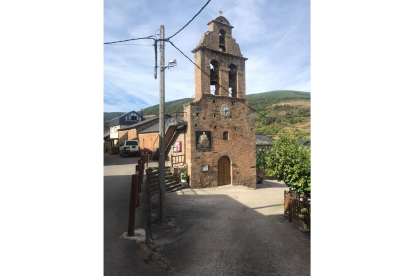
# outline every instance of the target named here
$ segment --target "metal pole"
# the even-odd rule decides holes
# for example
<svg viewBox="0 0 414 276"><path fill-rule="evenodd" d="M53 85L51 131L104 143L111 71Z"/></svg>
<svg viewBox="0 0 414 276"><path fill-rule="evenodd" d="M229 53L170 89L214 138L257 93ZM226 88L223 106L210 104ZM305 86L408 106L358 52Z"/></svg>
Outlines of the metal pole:
<svg viewBox="0 0 414 276"><path fill-rule="evenodd" d="M159 183L160 187L159 200L159 216L160 222L163 222L165 218L165 121L164 117L165 113L165 86L164 63L164 52L165 42L161 40L160 43L160 80L159 103L159 167L158 165L159 173ZM160 39L164 39L164 25L160 25Z"/></svg>
<svg viewBox="0 0 414 276"><path fill-rule="evenodd" d="M128 233L127 231L128 236L134 236L135 215L135 210L137 202L138 188L137 183L137 179L138 175L134 174L131 179L131 183L130 200L129 216L128 227Z"/></svg>

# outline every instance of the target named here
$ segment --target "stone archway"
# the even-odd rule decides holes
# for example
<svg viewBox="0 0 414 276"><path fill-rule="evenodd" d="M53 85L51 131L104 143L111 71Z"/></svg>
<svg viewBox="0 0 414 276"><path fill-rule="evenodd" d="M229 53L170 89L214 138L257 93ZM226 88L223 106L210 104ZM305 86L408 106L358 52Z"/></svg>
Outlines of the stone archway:
<svg viewBox="0 0 414 276"><path fill-rule="evenodd" d="M222 156L218 161L218 181L217 186L231 184L231 170L230 159L226 156Z"/></svg>

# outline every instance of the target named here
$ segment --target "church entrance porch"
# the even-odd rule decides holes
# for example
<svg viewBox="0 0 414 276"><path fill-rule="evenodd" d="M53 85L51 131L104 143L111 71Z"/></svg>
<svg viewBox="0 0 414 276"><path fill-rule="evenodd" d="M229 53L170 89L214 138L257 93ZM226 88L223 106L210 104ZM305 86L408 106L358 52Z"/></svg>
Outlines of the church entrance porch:
<svg viewBox="0 0 414 276"><path fill-rule="evenodd" d="M230 159L226 156L222 156L218 161L218 186L223 185L231 184L231 178L230 163Z"/></svg>

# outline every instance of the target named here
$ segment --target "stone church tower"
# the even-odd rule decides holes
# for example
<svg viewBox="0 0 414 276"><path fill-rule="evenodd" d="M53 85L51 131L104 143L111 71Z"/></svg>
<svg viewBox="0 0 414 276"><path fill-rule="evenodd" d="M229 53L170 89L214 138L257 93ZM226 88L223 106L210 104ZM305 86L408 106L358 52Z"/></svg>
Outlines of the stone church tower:
<svg viewBox="0 0 414 276"><path fill-rule="evenodd" d="M187 129L185 137L185 158L188 165L188 172L190 179L190 186L195 187L211 187L228 184L243 185L256 188L255 127L254 112L246 106L245 69L246 58L242 55L239 47L232 35L233 27L225 17L220 16L206 24L210 27L202 37L197 47L193 50L195 63L207 73L210 77L204 74L199 68L195 67L195 97L194 101L184 105L184 110L187 123ZM223 89L219 85L225 88L230 94Z"/></svg>

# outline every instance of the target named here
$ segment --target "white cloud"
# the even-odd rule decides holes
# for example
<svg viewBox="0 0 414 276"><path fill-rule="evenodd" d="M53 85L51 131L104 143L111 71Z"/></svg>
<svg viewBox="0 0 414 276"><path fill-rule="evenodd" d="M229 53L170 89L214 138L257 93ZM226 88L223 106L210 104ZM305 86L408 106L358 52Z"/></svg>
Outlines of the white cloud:
<svg viewBox="0 0 414 276"><path fill-rule="evenodd" d="M218 16L220 9L234 27L233 36L239 45L243 55L248 58L246 62L246 88L247 94L286 89L305 91L310 91L310 12L309 1L298 0L298 1L233 0L217 2L213 0L198 17L172 40L189 58L194 59L191 50L195 48L201 37L208 29L207 23ZM126 111L147 107L158 103L159 79L155 80L153 76L155 59L153 47L141 46L107 46L105 48L104 69L104 84L105 111ZM196 1L173 1L167 2L159 0L145 1L111 1L105 0L105 41L118 40L153 35L160 24L165 24L166 36L171 35L191 19L204 3ZM192 96L195 92L194 83L194 66L167 42L165 59L177 59L179 66L166 70L166 101ZM128 43L135 44L153 44L152 40L139 40Z"/></svg>

